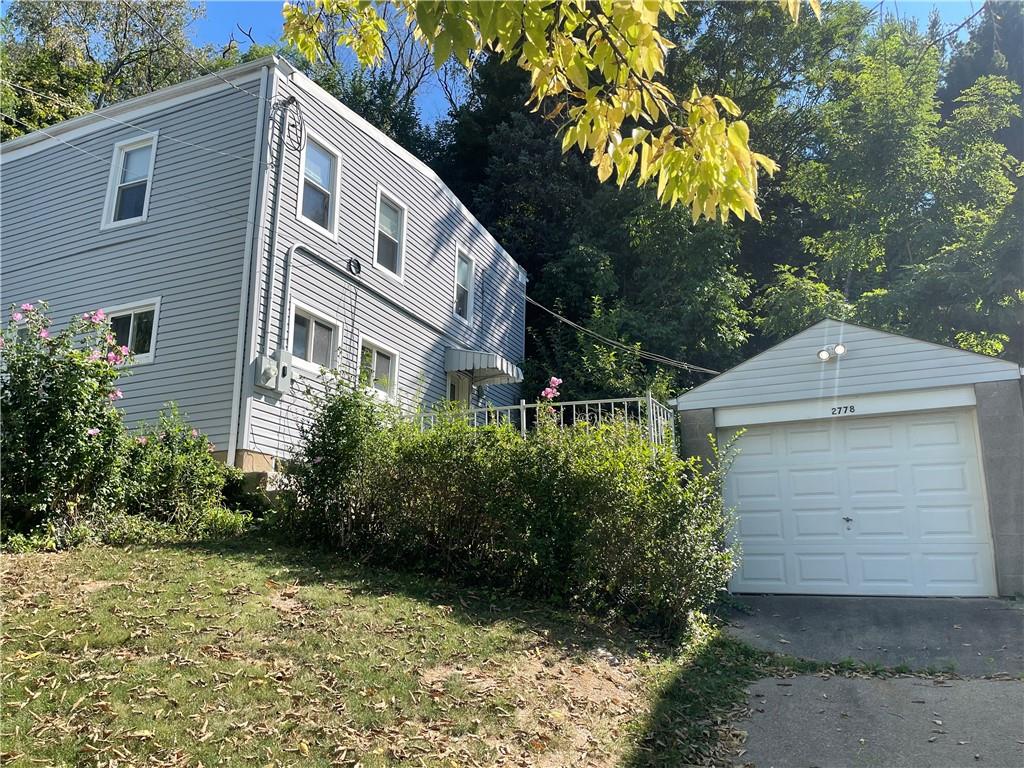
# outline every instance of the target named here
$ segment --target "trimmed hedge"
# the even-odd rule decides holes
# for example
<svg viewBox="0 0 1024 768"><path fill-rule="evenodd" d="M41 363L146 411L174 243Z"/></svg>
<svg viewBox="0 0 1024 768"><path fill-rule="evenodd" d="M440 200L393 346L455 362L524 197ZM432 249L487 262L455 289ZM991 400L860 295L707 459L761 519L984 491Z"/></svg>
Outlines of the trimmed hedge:
<svg viewBox="0 0 1024 768"><path fill-rule="evenodd" d="M691 611L705 606L723 589L734 565L734 553L726 541L730 523L720 493L722 468L701 474L695 460L681 460L668 448L653 449L637 425L625 421L560 428L546 417L524 438L508 424L473 428L454 411L441 412L432 428L421 430L390 406L335 380L315 402L314 419L305 427L301 450L287 466L283 480L282 506L273 523L291 537L328 545L352 557L452 577L467 583L498 586L525 595L679 629Z"/></svg>

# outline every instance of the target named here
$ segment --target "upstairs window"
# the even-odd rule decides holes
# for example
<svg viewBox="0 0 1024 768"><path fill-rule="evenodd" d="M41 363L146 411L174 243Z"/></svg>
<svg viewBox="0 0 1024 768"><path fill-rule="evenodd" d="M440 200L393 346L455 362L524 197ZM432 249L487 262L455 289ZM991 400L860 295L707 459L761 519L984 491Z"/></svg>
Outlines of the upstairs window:
<svg viewBox="0 0 1024 768"><path fill-rule="evenodd" d="M104 226L118 226L143 221L147 219L156 146L156 133L144 137L119 142L115 146L107 199L105 209Z"/></svg>
<svg viewBox="0 0 1024 768"><path fill-rule="evenodd" d="M360 364L359 377L362 385L389 397L393 397L396 391L398 354L388 350L373 342L363 339L360 344Z"/></svg>
<svg viewBox="0 0 1024 768"><path fill-rule="evenodd" d="M149 363L154 359L159 300L152 301L131 306L116 307L106 310L114 337L118 346L127 346L134 357L134 363Z"/></svg>
<svg viewBox="0 0 1024 768"><path fill-rule="evenodd" d="M405 220L405 208L392 198L384 193L379 191L378 198L376 253L375 264L385 270L401 277L403 257Z"/></svg>
<svg viewBox="0 0 1024 768"><path fill-rule="evenodd" d="M293 316L291 351L294 359L307 362L316 367L332 368L334 364L335 336L335 326L305 311L297 309Z"/></svg>
<svg viewBox="0 0 1024 768"><path fill-rule="evenodd" d="M471 320L473 314L474 292L474 263L471 257L459 247L456 258L456 279L454 309L455 315L468 322Z"/></svg>
<svg viewBox="0 0 1024 768"><path fill-rule="evenodd" d="M310 137L307 141L303 154L302 187L300 198L300 214L303 219L325 230L333 236L334 233L338 163L338 156Z"/></svg>

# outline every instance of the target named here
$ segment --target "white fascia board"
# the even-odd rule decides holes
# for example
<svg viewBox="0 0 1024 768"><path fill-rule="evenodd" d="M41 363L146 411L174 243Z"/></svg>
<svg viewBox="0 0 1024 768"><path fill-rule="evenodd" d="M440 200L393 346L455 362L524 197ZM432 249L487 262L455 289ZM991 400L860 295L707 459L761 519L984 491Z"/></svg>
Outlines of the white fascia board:
<svg viewBox="0 0 1024 768"><path fill-rule="evenodd" d="M20 158L113 127L122 127L107 118L114 118L122 122L132 122L155 112L169 108L219 90L231 90L229 83L259 74L264 66L280 66L280 60L273 56L261 58L215 74L207 75L171 86L60 122L45 129L20 136L0 145L0 164ZM258 94L254 92L253 97L258 99Z"/></svg>
<svg viewBox="0 0 1024 768"><path fill-rule="evenodd" d="M976 402L973 384L930 389L842 396L763 404L714 408L715 427L738 427L750 425L825 419L852 419L863 416L975 406Z"/></svg>

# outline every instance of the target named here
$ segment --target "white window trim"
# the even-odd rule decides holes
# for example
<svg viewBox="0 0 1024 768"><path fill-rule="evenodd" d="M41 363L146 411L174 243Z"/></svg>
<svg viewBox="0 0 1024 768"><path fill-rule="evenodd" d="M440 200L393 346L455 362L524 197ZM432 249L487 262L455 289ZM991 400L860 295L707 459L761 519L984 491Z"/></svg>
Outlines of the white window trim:
<svg viewBox="0 0 1024 768"><path fill-rule="evenodd" d="M338 355L341 327L337 320L331 318L323 312L303 302L294 299L290 302L288 326L288 350L292 355L291 363L293 368L303 373L309 373L318 377L322 368L330 369L336 367L338 360ZM295 316L297 312L331 327L333 331L331 358L330 365L322 366L317 363L296 357L292 351L294 343L294 326ZM312 325L309 343L312 344Z"/></svg>
<svg viewBox="0 0 1024 768"><path fill-rule="evenodd" d="M377 189L373 238L373 257L372 266L389 278L400 282L404 282L404 265L407 234L408 208L400 199L382 186L378 184ZM402 227L400 237L398 256L397 272L393 272L378 263L378 242L380 227L380 214L382 199L386 199L392 204L402 210Z"/></svg>
<svg viewBox="0 0 1024 768"><path fill-rule="evenodd" d="M473 394L474 386L470 377L466 374L462 372L448 372L446 379L447 388L446 393L446 399L452 402L458 402L470 408L473 407ZM467 396L465 400L451 401L450 396L453 381L459 381L463 382L467 390Z"/></svg>
<svg viewBox="0 0 1024 768"><path fill-rule="evenodd" d="M475 305L476 265L476 260L467 248L458 243L455 248L454 269L452 316L468 326L472 326L474 317ZM463 318L457 311L457 298L459 285L458 278L458 267L460 255L465 256L471 267L469 294L467 302L467 317Z"/></svg>
<svg viewBox="0 0 1024 768"><path fill-rule="evenodd" d="M394 371L392 379L389 383L389 391L385 393L372 385L363 389L366 393L398 403L398 383L400 372L400 355L397 351L369 336L359 333L356 351L356 381L357 387L360 382L362 350L365 345L391 356L394 361Z"/></svg>
<svg viewBox="0 0 1024 768"><path fill-rule="evenodd" d="M101 231L140 223L147 221L152 190L157 149L158 130L116 142L114 146L101 225ZM117 191L120 184L120 173L124 154L128 151L147 144L151 145L150 160L142 216L113 221Z"/></svg>
<svg viewBox="0 0 1024 768"><path fill-rule="evenodd" d="M159 322L162 296L153 298L114 306L101 308L108 321L114 316L152 309L154 313L152 337L149 352L141 355L133 355L132 365L146 365L154 362L159 334Z"/></svg>
<svg viewBox="0 0 1024 768"><path fill-rule="evenodd" d="M338 224L338 213L340 201L340 179L342 170L342 154L335 146L317 134L306 129L306 141L303 147L300 158L296 215L298 221L333 240L337 240ZM306 180L305 171L307 149L311 140L319 145L334 158L333 189L329 190L331 197L331 204L329 214L329 228L322 227L319 223L307 218L302 214L303 200Z"/></svg>

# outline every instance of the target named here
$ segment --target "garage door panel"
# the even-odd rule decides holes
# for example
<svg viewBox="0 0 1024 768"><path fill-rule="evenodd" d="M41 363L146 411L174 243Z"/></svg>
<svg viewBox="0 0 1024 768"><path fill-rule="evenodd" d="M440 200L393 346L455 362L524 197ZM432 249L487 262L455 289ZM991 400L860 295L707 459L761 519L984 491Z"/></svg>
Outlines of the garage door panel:
<svg viewBox="0 0 1024 768"><path fill-rule="evenodd" d="M884 496L892 497L902 494L900 479L900 467L896 465L852 467L847 469L850 496L855 498L869 496L875 497Z"/></svg>
<svg viewBox="0 0 1024 768"><path fill-rule="evenodd" d="M877 452L892 450L896 447L893 425L885 424L869 424L861 426L852 423L844 432L846 453L853 459L865 454L877 456Z"/></svg>
<svg viewBox="0 0 1024 768"><path fill-rule="evenodd" d="M796 569L797 584L802 587L819 588L824 587L846 591L850 585L849 571L846 552L799 552L794 554Z"/></svg>
<svg viewBox="0 0 1024 768"><path fill-rule="evenodd" d="M966 463L962 462L954 463L939 463L915 464L911 468L914 492L918 495L932 494L965 493L969 492Z"/></svg>
<svg viewBox="0 0 1024 768"><path fill-rule="evenodd" d="M851 509L852 515L851 533L857 538L878 539L909 539L912 534L911 527L912 519L904 506L888 508L865 508L855 507Z"/></svg>
<svg viewBox="0 0 1024 768"><path fill-rule="evenodd" d="M829 540L835 543L843 542L844 529L843 512L841 507L830 509L795 510L792 515L794 524L794 530L793 535L796 540L812 540L816 541Z"/></svg>
<svg viewBox="0 0 1024 768"><path fill-rule="evenodd" d="M863 588L874 590L885 590L898 593L912 594L915 590L914 576L915 570L913 558L909 553L859 553L857 560L859 568L859 581Z"/></svg>
<svg viewBox="0 0 1024 768"><path fill-rule="evenodd" d="M967 538L973 539L979 536L976 523L979 513L973 505L948 505L946 506L921 506L917 507L919 530L923 539L946 539L954 537L960 540Z"/></svg>
<svg viewBox="0 0 1024 768"><path fill-rule="evenodd" d="M783 537L783 523L781 510L773 511L748 511L739 513L737 525L740 536L744 539L752 539L781 541Z"/></svg>
<svg viewBox="0 0 1024 768"><path fill-rule="evenodd" d="M786 557L784 552L779 551L768 553L751 553L743 558L736 577L752 591L785 591L788 581L786 574Z"/></svg>
<svg viewBox="0 0 1024 768"><path fill-rule="evenodd" d="M789 470L788 476L790 493L794 499L804 498L821 499L838 499L840 494L839 485L839 469L834 467Z"/></svg>
<svg viewBox="0 0 1024 768"><path fill-rule="evenodd" d="M808 454L818 455L832 453L832 431L826 427L817 428L793 428L786 431L786 448L789 455L794 456L804 456Z"/></svg>
<svg viewBox="0 0 1024 768"><path fill-rule="evenodd" d="M737 509L737 531L743 550L742 563L731 584L734 591L839 594L976 596L995 594L995 578L984 486L978 461L973 411L967 409L940 413L858 417L840 420L759 426L739 439L739 452L726 483L726 502Z"/></svg>

